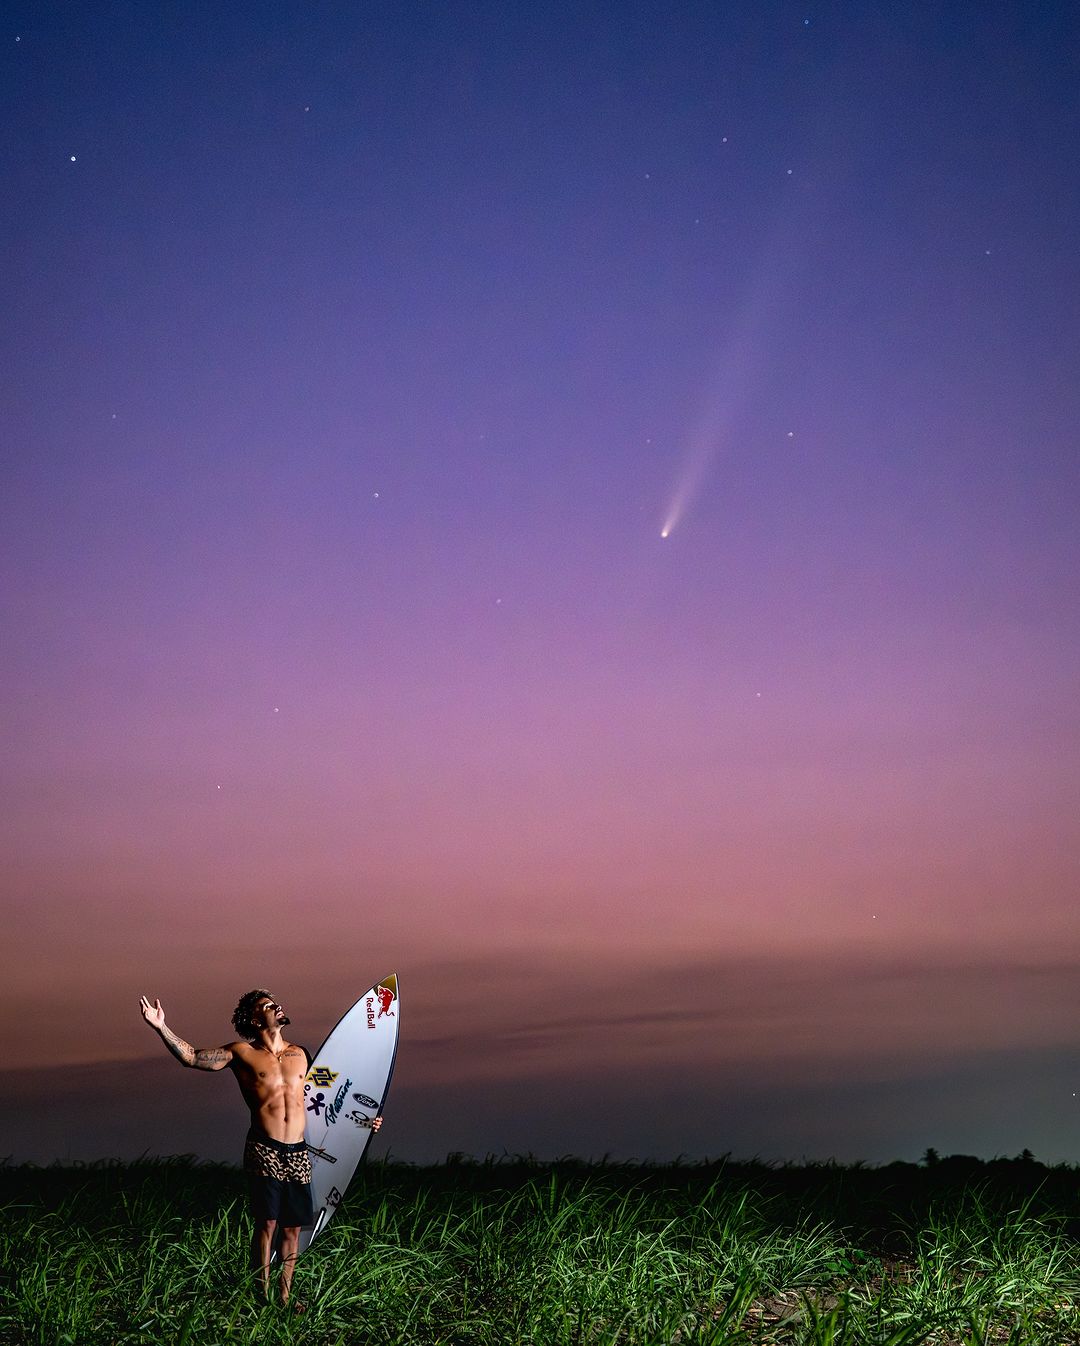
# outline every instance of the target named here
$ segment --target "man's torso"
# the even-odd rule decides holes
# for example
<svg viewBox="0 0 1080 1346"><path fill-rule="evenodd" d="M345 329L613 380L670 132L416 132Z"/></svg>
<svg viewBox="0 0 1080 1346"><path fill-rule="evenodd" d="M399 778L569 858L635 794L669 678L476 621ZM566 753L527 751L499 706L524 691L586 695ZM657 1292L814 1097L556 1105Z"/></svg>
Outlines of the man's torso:
<svg viewBox="0 0 1080 1346"><path fill-rule="evenodd" d="M231 1066L250 1112L253 1128L273 1140L288 1143L303 1141L305 1120L304 1107L304 1080L309 1066L304 1048L287 1042L279 1054L247 1041L230 1044L233 1055Z"/></svg>

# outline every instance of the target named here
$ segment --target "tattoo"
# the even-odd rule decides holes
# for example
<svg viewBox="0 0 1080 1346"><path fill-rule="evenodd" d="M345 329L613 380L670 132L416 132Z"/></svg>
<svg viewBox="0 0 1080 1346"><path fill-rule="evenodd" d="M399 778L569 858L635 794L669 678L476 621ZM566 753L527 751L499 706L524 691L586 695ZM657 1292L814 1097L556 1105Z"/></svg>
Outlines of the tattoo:
<svg viewBox="0 0 1080 1346"><path fill-rule="evenodd" d="M195 1065L195 1052L191 1045L182 1039L163 1024L160 1029L160 1034L168 1049L181 1063L187 1066Z"/></svg>
<svg viewBox="0 0 1080 1346"><path fill-rule="evenodd" d="M196 1049L165 1026L161 1026L160 1035L171 1053L184 1065L195 1069L215 1070L230 1060L230 1054L223 1048L209 1049Z"/></svg>

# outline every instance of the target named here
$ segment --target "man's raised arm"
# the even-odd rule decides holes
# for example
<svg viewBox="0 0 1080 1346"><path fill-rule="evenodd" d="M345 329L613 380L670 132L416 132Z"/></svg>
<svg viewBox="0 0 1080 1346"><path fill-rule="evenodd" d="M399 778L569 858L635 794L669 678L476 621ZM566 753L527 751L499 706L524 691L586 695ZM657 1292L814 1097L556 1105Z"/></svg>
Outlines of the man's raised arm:
<svg viewBox="0 0 1080 1346"><path fill-rule="evenodd" d="M222 1069L233 1060L233 1051L228 1047L205 1049L195 1049L166 1026L164 1012L159 999L152 1003L143 995L140 1002L143 1018L159 1035L172 1055L186 1067L212 1071Z"/></svg>

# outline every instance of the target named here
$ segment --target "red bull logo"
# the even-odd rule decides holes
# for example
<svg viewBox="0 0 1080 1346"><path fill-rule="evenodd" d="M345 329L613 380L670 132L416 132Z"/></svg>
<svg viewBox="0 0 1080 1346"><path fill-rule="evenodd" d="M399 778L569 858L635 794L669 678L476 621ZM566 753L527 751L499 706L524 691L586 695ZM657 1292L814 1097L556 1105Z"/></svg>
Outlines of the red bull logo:
<svg viewBox="0 0 1080 1346"><path fill-rule="evenodd" d="M393 989L384 985L380 985L375 988L374 995L367 996L365 1000L367 1025L368 1029L373 1029L378 1018L385 1016L394 1018L394 1011L390 1008L396 998ZM377 1012L375 1008L376 1002L379 1007Z"/></svg>

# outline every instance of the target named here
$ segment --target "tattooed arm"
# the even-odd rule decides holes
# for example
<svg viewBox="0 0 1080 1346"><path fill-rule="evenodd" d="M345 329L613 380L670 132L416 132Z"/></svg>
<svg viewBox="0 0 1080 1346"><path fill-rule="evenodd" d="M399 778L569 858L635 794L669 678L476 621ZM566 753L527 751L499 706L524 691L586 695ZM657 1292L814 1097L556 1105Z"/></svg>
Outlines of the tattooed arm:
<svg viewBox="0 0 1080 1346"><path fill-rule="evenodd" d="M159 1035L172 1055L186 1067L212 1071L219 1070L231 1063L234 1055L230 1047L195 1049L166 1026L164 1012L158 999L152 1003L144 996L140 1001L143 1018Z"/></svg>

